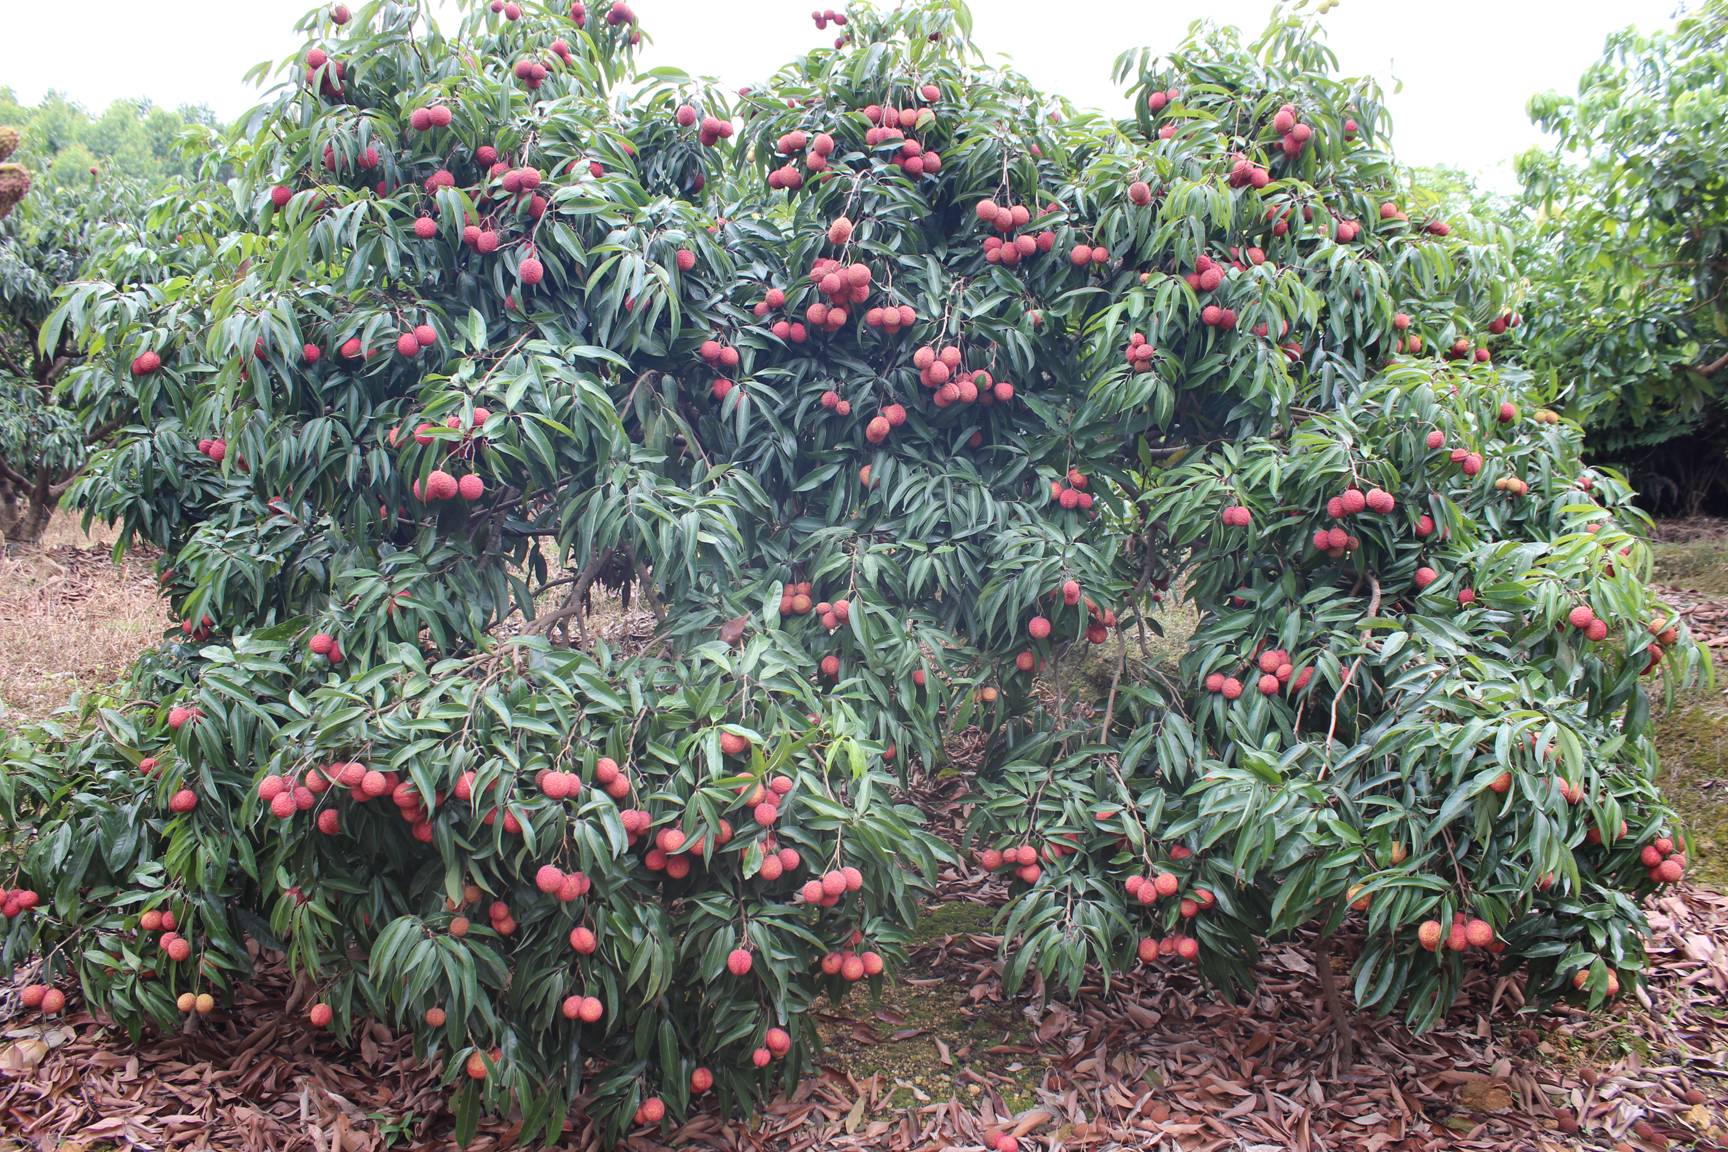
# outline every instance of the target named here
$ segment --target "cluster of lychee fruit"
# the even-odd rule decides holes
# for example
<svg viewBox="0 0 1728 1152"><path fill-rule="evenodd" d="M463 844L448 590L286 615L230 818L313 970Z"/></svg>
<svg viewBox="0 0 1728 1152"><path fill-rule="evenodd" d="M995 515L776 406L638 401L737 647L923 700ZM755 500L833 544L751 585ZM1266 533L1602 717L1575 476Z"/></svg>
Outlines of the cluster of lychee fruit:
<svg viewBox="0 0 1728 1152"><path fill-rule="evenodd" d="M0 888L0 917L7 919L15 919L23 913L39 906L40 900L39 894L33 890L25 888Z"/></svg>
<svg viewBox="0 0 1728 1152"><path fill-rule="evenodd" d="M763 1044L752 1052L752 1063L757 1068L766 1068L772 1061L784 1058L790 1052L792 1044L790 1035L782 1028L774 1026L768 1028L764 1035Z"/></svg>
<svg viewBox="0 0 1728 1152"><path fill-rule="evenodd" d="M1008 403L1015 395L1015 386L1007 380L996 381L985 369L969 370L963 366L961 348L952 344L938 348L932 345L922 345L914 351L913 366L918 370L920 383L933 391L932 400L937 408L946 408L954 404L978 403L987 407L997 403Z"/></svg>
<svg viewBox="0 0 1728 1152"><path fill-rule="evenodd" d="M1228 179L1229 185L1234 188L1251 187L1262 190L1272 181L1268 169L1254 163L1249 157L1238 155L1231 164Z"/></svg>
<svg viewBox="0 0 1728 1152"><path fill-rule="evenodd" d="M190 959L192 952L191 942L177 931L178 923L176 916L171 910L150 909L140 915L139 928L143 933L156 935L156 944L172 963L181 963Z"/></svg>
<svg viewBox="0 0 1728 1152"><path fill-rule="evenodd" d="M828 870L821 877L809 880L800 888L800 895L805 903L823 908L832 908L838 905L846 895L859 892L863 885L863 878L859 869L849 865L841 868Z"/></svg>
<svg viewBox="0 0 1728 1152"><path fill-rule="evenodd" d="M820 405L825 409L833 412L840 417L850 416L852 409L850 402L842 398L835 389L827 389L820 396Z"/></svg>
<svg viewBox="0 0 1728 1152"><path fill-rule="evenodd" d="M990 847L979 851L978 858L980 865L991 872L1007 868L1013 869L1017 878L1023 882L1030 884L1036 883L1041 876L1038 849L1029 843L1005 848Z"/></svg>
<svg viewBox="0 0 1728 1152"><path fill-rule="evenodd" d="M874 416L864 427L864 438L873 444L880 444L888 438L888 434L905 423L905 404L888 404L881 412L881 416Z"/></svg>
<svg viewBox="0 0 1728 1152"><path fill-rule="evenodd" d="M833 976L837 975L849 983L856 983L867 977L880 976L885 969L885 961L880 954L872 950L856 951L848 949L826 953L819 961L819 968L824 975ZM861 941L860 935L854 932L854 944Z"/></svg>
<svg viewBox="0 0 1728 1152"><path fill-rule="evenodd" d="M201 438L197 443L198 452L214 463L220 464L225 459L227 448L225 440L220 438Z"/></svg>
<svg viewBox="0 0 1728 1152"><path fill-rule="evenodd" d="M698 137L700 144L705 147L716 147L721 140L731 138L735 129L730 121L712 115L700 116L693 105L685 104L678 107L674 115L676 123L682 127L699 126Z"/></svg>
<svg viewBox="0 0 1728 1152"><path fill-rule="evenodd" d="M1423 950L1437 953L1443 946L1447 950L1460 953L1469 949L1481 949L1496 953L1503 951L1506 945L1496 935L1492 925L1484 919L1477 917L1467 918L1463 912L1457 912L1449 929L1445 929L1439 920L1426 920L1418 927L1418 941Z"/></svg>
<svg viewBox="0 0 1728 1152"><path fill-rule="evenodd" d="M343 95L342 83L345 75L345 66L343 61L331 58L323 48L313 47L307 53L304 59L306 73L305 83L310 88L316 80L321 96L329 100L341 100Z"/></svg>
<svg viewBox="0 0 1728 1152"><path fill-rule="evenodd" d="M1473 347L1469 339L1465 337L1458 337L1444 355L1447 359L1456 360L1472 359L1478 363L1485 363L1491 361L1492 353L1487 347L1479 346Z"/></svg>
<svg viewBox="0 0 1728 1152"><path fill-rule="evenodd" d="M1672 620L1665 618L1660 620L1653 620L1648 627L1656 642L1648 647L1649 656L1645 671L1647 673L1655 669L1660 663L1665 649L1672 647L1678 640L1678 632Z"/></svg>
<svg viewBox="0 0 1728 1152"><path fill-rule="evenodd" d="M1271 697L1286 687L1293 694L1305 688L1312 679L1313 667L1305 667L1298 672L1294 667L1291 655L1281 648L1269 648L1260 652L1247 671L1258 693ZM1221 695L1230 702L1241 697L1245 690L1244 680L1239 677L1216 671L1205 676L1203 683L1206 692Z"/></svg>
<svg viewBox="0 0 1728 1152"><path fill-rule="evenodd" d="M900 145L889 159L907 176L916 179L939 172L942 167L942 157L934 149L926 149L920 141L907 137L906 133L917 126L921 118L928 117L927 125L934 121L934 112L908 107L897 108L872 104L862 111L873 126L865 131L865 144L871 147L900 140ZM941 95L935 85L924 85L920 94L928 101L933 101Z"/></svg>
<svg viewBox="0 0 1728 1152"><path fill-rule="evenodd" d="M540 219L548 209L549 202L539 191L544 182L544 175L535 166L512 167L504 160L493 160L487 171L488 186L476 196L476 203L483 211L501 203L507 210L526 211L531 219ZM470 247L483 253L495 250L497 245L496 234L490 242L483 243L478 235L471 238L470 228L483 235L487 229L480 229L468 216L463 233L463 241ZM480 149L481 153L496 151L488 147ZM417 220L416 227L418 236L420 226Z"/></svg>
<svg viewBox="0 0 1728 1152"><path fill-rule="evenodd" d="M771 828L780 818L782 805L794 787L794 780L784 775L775 775L764 784L760 781L740 786L739 791L744 806L750 809L752 821L761 828ZM786 859L781 859L782 867L786 868ZM797 867L795 860L791 867Z"/></svg>
<svg viewBox="0 0 1728 1152"><path fill-rule="evenodd" d="M1108 248L1102 245L1093 245L1083 242L1077 242L1069 252L1070 263L1077 268L1102 265L1109 261L1110 255Z"/></svg>
<svg viewBox="0 0 1728 1152"><path fill-rule="evenodd" d="M1177 897L1181 891L1181 879L1174 873L1161 871L1151 875L1133 875L1124 880L1124 889L1129 897L1140 905L1149 906L1160 900ZM1186 919L1192 919L1201 911L1209 909L1215 904L1215 897L1209 889L1195 888L1190 896L1182 897L1179 903L1179 914Z"/></svg>
<svg viewBox="0 0 1728 1152"><path fill-rule="evenodd" d="M1156 116L1181 98L1181 91L1176 88L1152 91L1145 100L1149 112ZM1168 140L1175 136L1177 128L1176 123L1168 123L1161 126L1158 133L1160 139Z"/></svg>
<svg viewBox="0 0 1728 1152"><path fill-rule="evenodd" d="M1280 145L1285 156L1293 159L1301 155L1313 135L1312 127L1301 122L1295 104L1286 103L1275 113L1272 123L1273 130L1281 136Z"/></svg>
<svg viewBox="0 0 1728 1152"><path fill-rule="evenodd" d="M210 993L195 993L188 991L182 993L177 997L176 1004L177 1009L184 1015L195 1015L205 1016L209 1015L215 1010L215 999Z"/></svg>
<svg viewBox="0 0 1728 1152"><path fill-rule="evenodd" d="M831 603L827 601L817 602L813 600L812 584L808 581L787 582L783 586L779 611L782 618L805 616L813 612L818 615L824 627L832 631L849 620L850 604L847 599L839 599Z"/></svg>
<svg viewBox="0 0 1728 1152"><path fill-rule="evenodd" d="M812 174L824 173L827 169L836 143L829 133L819 133L813 139L804 130L795 130L779 137L776 144L776 153L789 157L787 162L769 173L767 183L769 188L796 191L803 187L805 175L790 158L804 152L805 170Z"/></svg>
<svg viewBox="0 0 1728 1152"><path fill-rule="evenodd" d="M580 994L571 994L562 1001L560 1009L562 1015L566 1020L577 1021L590 1024L599 1022L604 1017L604 1004L598 997Z"/></svg>
<svg viewBox="0 0 1728 1152"><path fill-rule="evenodd" d="M1459 465L1461 473L1468 477L1473 477L1479 474L1484 464L1484 458L1478 453L1468 451L1462 448L1458 448L1451 451L1449 457L1452 463ZM1431 442L1438 432L1430 432L1429 437Z"/></svg>
<svg viewBox="0 0 1728 1152"><path fill-rule="evenodd" d="M146 350L133 359L130 366L131 373L135 376L142 376L152 374L160 368L162 361L160 356L155 350Z"/></svg>
<svg viewBox="0 0 1728 1152"><path fill-rule="evenodd" d="M1091 511L1094 505L1094 495L1087 490L1089 479L1077 467L1070 467L1064 478L1052 481L1050 487L1051 499L1055 501L1065 510Z"/></svg>
<svg viewBox="0 0 1728 1152"><path fill-rule="evenodd" d="M1667 836L1656 838L1640 850L1640 862L1647 868L1649 880L1661 884L1671 884L1679 882L1683 878L1687 861L1685 855L1678 850L1674 838Z"/></svg>
<svg viewBox="0 0 1728 1152"><path fill-rule="evenodd" d="M1232 504L1223 508L1220 519L1223 525L1227 527L1249 527L1252 523L1252 514L1248 508L1239 504Z"/></svg>
<svg viewBox="0 0 1728 1152"><path fill-rule="evenodd" d="M6 125L0 125L0 219L4 219L29 192L31 185L30 173L22 164L6 162L20 144L21 136L17 129Z"/></svg>
<svg viewBox="0 0 1728 1152"><path fill-rule="evenodd" d="M1395 313L1392 319L1393 328L1400 333L1406 332L1412 326L1412 318L1408 313L1401 311ZM1421 346L1420 339L1413 337L1414 344L1410 351L1420 351ZM1400 339L1398 351L1403 352L1405 348L1404 340Z"/></svg>
<svg viewBox="0 0 1728 1152"><path fill-rule="evenodd" d="M591 879L579 870L567 872L552 864L546 864L537 868L534 879L537 890L564 903L570 903L588 894L591 889Z"/></svg>
<svg viewBox="0 0 1728 1152"><path fill-rule="evenodd" d="M1124 357L1131 370L1137 373L1153 371L1153 362L1156 352L1143 333L1136 331L1131 333L1128 344L1124 349Z"/></svg>
<svg viewBox="0 0 1728 1152"><path fill-rule="evenodd" d="M990 198L978 202L974 209L977 219L987 227L1001 234L986 236L982 246L987 263L1013 267L1036 255L1051 252L1057 239L1052 231L1046 230L1034 234L1025 232L1012 236L1008 234L1028 226L1032 218L1030 210L1023 204L1002 205Z"/></svg>
<svg viewBox="0 0 1728 1152"><path fill-rule="evenodd" d="M809 332L803 323L780 319L772 324L771 331L776 338L793 343L801 344L806 342ZM759 319L765 319L771 312L786 306L786 293L782 288L771 287L766 290L764 297L753 306L753 314Z"/></svg>
<svg viewBox="0 0 1728 1152"><path fill-rule="evenodd" d="M688 876L694 864L700 862L706 847L706 837L688 837L678 826L666 826L657 831L643 858L644 866L651 872L663 872L670 880L681 880ZM732 840L734 832L729 820L720 819L714 837L716 845L723 846ZM639 836L632 838L632 843L636 842Z"/></svg>
<svg viewBox="0 0 1728 1152"><path fill-rule="evenodd" d="M801 856L794 847L779 846L770 832L759 841L760 861L757 874L764 883L772 883L797 870L802 864Z"/></svg>
<svg viewBox="0 0 1728 1152"><path fill-rule="evenodd" d="M1506 492L1517 497L1526 496L1530 490L1528 482L1519 477L1513 476L1504 476L1496 478L1494 485L1495 489Z"/></svg>
<svg viewBox="0 0 1728 1152"><path fill-rule="evenodd" d="M396 345L398 354L407 359L415 359L422 350L437 345L437 330L429 323L421 323L399 335Z"/></svg>
<svg viewBox="0 0 1728 1152"><path fill-rule="evenodd" d="M480 500L485 494L485 483L478 474L470 472L463 475L458 479L442 469L435 469L427 476L423 499L428 502L441 502L456 498L471 503ZM412 486L416 499L422 498L421 485L417 479Z"/></svg>
<svg viewBox="0 0 1728 1152"><path fill-rule="evenodd" d="M65 994L60 990L50 985L37 983L26 985L20 989L20 1004L27 1009L39 1010L45 1015L56 1015L64 1010L66 1002Z"/></svg>
<svg viewBox="0 0 1728 1152"><path fill-rule="evenodd" d="M824 257L816 259L809 273L811 282L826 300L813 301L805 310L804 317L812 329L821 329L831 333L838 331L849 319L848 305L859 305L868 302L874 273L868 264L860 263L846 264ZM903 317L896 307L896 328ZM883 317L878 315L878 323L883 323Z"/></svg>
<svg viewBox="0 0 1728 1152"><path fill-rule="evenodd" d="M1607 622L1599 618L1588 604L1578 604L1571 609L1567 616L1567 623L1575 630L1583 633L1588 640L1599 642L1607 638L1609 630Z"/></svg>

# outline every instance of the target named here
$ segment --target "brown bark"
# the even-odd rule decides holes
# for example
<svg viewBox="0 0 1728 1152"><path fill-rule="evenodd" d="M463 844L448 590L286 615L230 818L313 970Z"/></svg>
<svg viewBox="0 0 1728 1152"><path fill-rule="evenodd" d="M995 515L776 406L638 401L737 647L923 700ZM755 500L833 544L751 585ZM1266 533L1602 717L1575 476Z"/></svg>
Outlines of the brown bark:
<svg viewBox="0 0 1728 1152"><path fill-rule="evenodd" d="M1332 963L1331 934L1323 930L1316 939L1313 958L1322 993L1331 1021L1335 1039L1339 1071L1342 1072L1354 1064L1355 1048L1353 1029L1353 1019L1349 1014L1338 985Z"/></svg>
<svg viewBox="0 0 1728 1152"><path fill-rule="evenodd" d="M58 504L63 490L52 483L52 474L45 470L38 470L35 478L23 492L24 499L21 503L18 498L21 485L10 481L0 481L6 490L0 493L0 533L8 544L35 544L40 540L47 527Z"/></svg>

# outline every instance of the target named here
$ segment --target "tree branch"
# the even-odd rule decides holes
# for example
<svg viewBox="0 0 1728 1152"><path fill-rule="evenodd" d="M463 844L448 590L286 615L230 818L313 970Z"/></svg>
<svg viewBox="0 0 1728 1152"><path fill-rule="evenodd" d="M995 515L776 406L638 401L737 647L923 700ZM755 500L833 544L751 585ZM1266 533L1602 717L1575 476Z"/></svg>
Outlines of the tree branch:
<svg viewBox="0 0 1728 1152"><path fill-rule="evenodd" d="M568 596L559 608L528 623L525 627L524 632L545 634L568 619L576 617L580 628L580 614L584 598L593 581L597 578L610 553L603 552L591 560L579 573Z"/></svg>
<svg viewBox="0 0 1728 1152"><path fill-rule="evenodd" d="M1330 718L1325 745L1328 759L1335 735L1339 703L1350 686L1362 660L1362 654L1358 655L1342 678L1337 692L1331 704ZM1371 593L1366 619L1371 620L1377 616L1381 601L1381 587L1376 576L1370 575ZM1364 626L1358 642L1365 645L1370 634L1370 629ZM1322 775L1326 772L1323 766Z"/></svg>
<svg viewBox="0 0 1728 1152"><path fill-rule="evenodd" d="M1728 352L1708 363L1697 367L1693 370L1706 377L1709 377L1728 365Z"/></svg>

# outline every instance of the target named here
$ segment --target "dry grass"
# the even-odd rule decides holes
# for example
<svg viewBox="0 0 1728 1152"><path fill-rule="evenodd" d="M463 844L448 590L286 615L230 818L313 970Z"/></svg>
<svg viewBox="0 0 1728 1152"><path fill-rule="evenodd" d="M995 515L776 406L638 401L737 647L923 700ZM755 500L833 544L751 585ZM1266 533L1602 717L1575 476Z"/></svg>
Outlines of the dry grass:
<svg viewBox="0 0 1728 1152"><path fill-rule="evenodd" d="M132 553L118 566L110 560L115 533L99 525L87 537L74 516L54 518L40 545L0 551L0 647L9 657L0 661L0 726L12 726L48 715L76 693L110 684L143 649L158 640L165 626L164 605L156 592L150 557Z"/></svg>

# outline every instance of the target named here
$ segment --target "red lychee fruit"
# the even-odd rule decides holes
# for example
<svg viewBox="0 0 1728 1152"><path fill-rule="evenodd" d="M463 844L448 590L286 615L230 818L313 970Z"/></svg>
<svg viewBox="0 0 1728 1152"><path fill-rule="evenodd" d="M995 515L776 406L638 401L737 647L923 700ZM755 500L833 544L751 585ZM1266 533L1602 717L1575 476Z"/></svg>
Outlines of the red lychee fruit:
<svg viewBox="0 0 1728 1152"><path fill-rule="evenodd" d="M424 487L425 499L430 502L438 502L448 500L456 496L459 491L459 484L455 477L440 469L431 472L428 476Z"/></svg>

